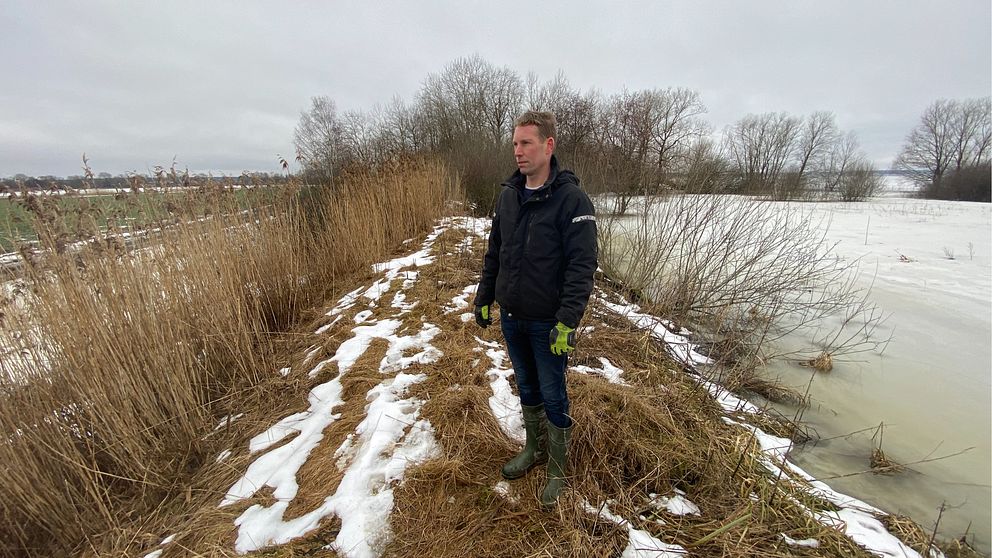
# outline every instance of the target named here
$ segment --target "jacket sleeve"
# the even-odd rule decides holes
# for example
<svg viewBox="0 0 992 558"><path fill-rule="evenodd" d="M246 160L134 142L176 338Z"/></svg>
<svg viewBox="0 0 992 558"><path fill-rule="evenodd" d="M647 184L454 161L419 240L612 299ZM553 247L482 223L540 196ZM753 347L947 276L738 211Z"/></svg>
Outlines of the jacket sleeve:
<svg viewBox="0 0 992 558"><path fill-rule="evenodd" d="M490 304L495 300L495 285L500 266L499 257L501 242L501 237L499 217L499 199L492 221L487 250L485 256L479 284L477 290L474 304L478 306Z"/></svg>
<svg viewBox="0 0 992 558"><path fill-rule="evenodd" d="M585 192L578 189L575 202L567 205L571 209L565 213L563 240L565 263L564 276L559 309L556 315L557 320L571 328L577 328L583 315L593 289L595 272L598 266L597 261L598 248L597 243L597 229L594 206Z"/></svg>

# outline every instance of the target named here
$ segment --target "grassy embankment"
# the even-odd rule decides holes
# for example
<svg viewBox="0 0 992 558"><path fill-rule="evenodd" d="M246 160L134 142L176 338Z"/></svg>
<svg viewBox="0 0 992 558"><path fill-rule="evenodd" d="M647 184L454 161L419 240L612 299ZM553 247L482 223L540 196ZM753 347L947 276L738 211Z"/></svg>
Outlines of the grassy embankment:
<svg viewBox="0 0 992 558"><path fill-rule="evenodd" d="M241 195L215 182L163 200L165 212L144 212L145 224L169 225L140 250L126 249L113 227L102 230L93 205L67 216L56 199L35 207L31 214L43 253L21 272L19 295L6 296L0 309L0 429L6 434L0 452L6 481L0 489L0 555L66 555L118 546L100 534L131 533L124 528L189 487L189 479L210 459L212 449L205 438L233 398L250 407L269 404L254 387L271 374L277 349L288 341L280 334L352 272L382 257L403 240L431 226L456 188L442 164L423 162L348 177L336 192L292 187L252 192L251 212L243 213ZM124 202L140 209L152 198L135 196ZM67 243L80 243L75 250L63 250Z"/></svg>
<svg viewBox="0 0 992 558"><path fill-rule="evenodd" d="M403 483L394 488L391 540L378 542L385 556L618 556L629 543L628 528L603 519L585 509L584 502L601 505L666 542L683 545L695 556L871 556L839 531L816 522L808 512L836 510L833 505L806 492L803 483L770 473L760 462L767 457L750 431L724 422L725 413L703 386L671 358L662 344L598 301L593 301L584 323L596 329L584 336L572 364L599 368L602 356L623 369L626 385L617 385L595 375L570 375L575 421L572 486L557 510L541 510L536 496L545 476L540 469L512 484L506 496L497 491L500 465L517 450L501 429L490 405L493 361L480 349L501 337L495 328L483 331L450 310L453 299L475 282L484 244L479 238L464 246L465 232L451 229L434 241L434 263L417 267L418 277L409 287L393 280L387 291L377 293L382 304L356 304L333 316L328 315L336 296L298 328L298 348L283 355L290 375L270 379L266 392L283 392L285 407L258 409L238 401L229 412L247 414L210 437L218 453L233 449L231 455L196 478L194 500L155 519L141 551L153 550L166 535L176 534L163 555L233 556L237 517L253 506L272 506L276 501L269 487L232 506L218 508L218 503L259 454L250 454L247 441L288 415L306 410L309 390L336 377L343 383L343 403L332 410L341 415L327 430L294 479L299 487L282 520L305 516L339 488L347 471L347 459L338 452L365 417L375 389L397 375L381 371L388 344L376 339L346 373L327 365L312 379L306 373L354 336L353 327L385 319L402 320L398 333L416 332L429 322L444 332L431 342L444 356L434 363L413 365L404 372L427 376L407 394L423 403L419 417L430 421L440 449L437 456L409 470ZM342 528L341 520L331 516L305 537L257 552L262 556L336 556L327 546L335 542ZM674 516L646 504L648 493L672 494L679 488L703 511L700 515ZM766 417L737 413L736 420L756 422L768 430L788 435L789 427ZM338 296L367 289L382 276L369 271L359 282L338 288ZM926 547L927 535L910 523L897 522L915 547ZM406 313L385 303L399 292L416 310ZM819 548L787 546L781 532L797 540L816 538ZM605 292L616 303L618 294Z"/></svg>

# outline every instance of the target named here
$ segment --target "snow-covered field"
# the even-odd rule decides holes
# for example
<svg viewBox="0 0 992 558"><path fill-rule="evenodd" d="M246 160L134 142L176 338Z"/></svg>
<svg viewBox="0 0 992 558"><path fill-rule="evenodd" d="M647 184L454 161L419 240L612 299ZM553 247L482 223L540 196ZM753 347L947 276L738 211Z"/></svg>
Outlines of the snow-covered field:
<svg viewBox="0 0 992 558"><path fill-rule="evenodd" d="M890 459L906 464L971 449L962 455L910 466L914 471L889 477L864 474L828 480L834 486L893 512L909 515L926 527L932 527L942 503L948 504L939 525L946 536L974 533L979 549L990 552L990 440L992 436L990 409L990 377L992 370L992 207L988 204L923 200L886 196L870 202L802 204L815 220L821 218L837 255L851 261L860 258L860 286L872 286L871 299L890 315L879 333L893 338L882 354L864 353L841 358L830 373L816 375L811 390L813 405L803 416L826 441L792 456L817 478L827 479L868 469L872 431L842 438L848 433L885 423L883 449ZM771 372L803 390L811 370L782 362L773 364Z"/></svg>

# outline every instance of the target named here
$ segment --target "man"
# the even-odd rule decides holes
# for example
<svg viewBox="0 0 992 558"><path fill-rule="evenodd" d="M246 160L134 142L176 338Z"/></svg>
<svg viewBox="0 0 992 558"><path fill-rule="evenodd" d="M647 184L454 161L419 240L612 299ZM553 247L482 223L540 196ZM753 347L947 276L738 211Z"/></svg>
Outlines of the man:
<svg viewBox="0 0 992 558"><path fill-rule="evenodd" d="M579 180L572 172L560 169L554 153L556 121L552 113L528 111L514 121L513 146L518 169L504 185L497 202L475 304L476 322L484 328L491 324L493 301L500 303L501 327L513 366L525 422L526 442L522 451L501 468L505 479L521 478L533 467L547 460L547 484L540 499L544 506L554 505L564 485L569 441L572 424L565 382L568 353L574 349L574 334L587 305L597 267L597 238L594 208L588 196L578 187Z"/></svg>

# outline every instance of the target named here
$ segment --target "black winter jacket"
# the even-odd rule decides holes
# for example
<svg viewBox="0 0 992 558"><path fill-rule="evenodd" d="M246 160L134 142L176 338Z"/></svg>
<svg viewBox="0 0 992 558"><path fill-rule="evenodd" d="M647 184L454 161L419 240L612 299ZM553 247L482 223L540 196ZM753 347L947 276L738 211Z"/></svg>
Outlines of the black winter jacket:
<svg viewBox="0 0 992 558"><path fill-rule="evenodd" d="M594 206L586 193L579 188L579 179L569 170L559 170L557 159L552 155L549 180L525 202L521 203L527 178L518 171L505 183L497 202L483 268L475 302L477 306L498 302L502 308L520 319L541 320L557 320L569 327L577 327L586 307L593 288L594 274L597 268L597 235Z"/></svg>

